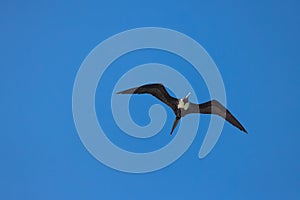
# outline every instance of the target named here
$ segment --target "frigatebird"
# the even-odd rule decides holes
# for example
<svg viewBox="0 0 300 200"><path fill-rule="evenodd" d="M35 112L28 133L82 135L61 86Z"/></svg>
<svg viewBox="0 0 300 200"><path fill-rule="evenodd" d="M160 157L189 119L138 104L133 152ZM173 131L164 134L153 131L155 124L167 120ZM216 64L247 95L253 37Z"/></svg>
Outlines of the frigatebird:
<svg viewBox="0 0 300 200"><path fill-rule="evenodd" d="M189 102L190 93L187 94L185 98L179 99L170 96L163 84L156 83L154 84L148 84L118 92L116 94L150 94L157 98L161 101L167 105L173 110L176 117L174 121L170 134L171 136L178 123L180 119L188 114L194 113L207 114L214 114L220 116L239 129L244 132L247 133L246 129L240 123L221 103L216 100L212 100L201 104L196 104Z"/></svg>

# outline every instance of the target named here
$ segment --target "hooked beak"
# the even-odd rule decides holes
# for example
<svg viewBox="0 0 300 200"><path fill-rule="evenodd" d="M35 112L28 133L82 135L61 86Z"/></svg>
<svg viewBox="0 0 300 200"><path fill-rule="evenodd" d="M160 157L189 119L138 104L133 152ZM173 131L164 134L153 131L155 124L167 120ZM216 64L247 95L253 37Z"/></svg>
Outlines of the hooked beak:
<svg viewBox="0 0 300 200"><path fill-rule="evenodd" d="M191 94L190 92L186 95L185 99L188 99Z"/></svg>

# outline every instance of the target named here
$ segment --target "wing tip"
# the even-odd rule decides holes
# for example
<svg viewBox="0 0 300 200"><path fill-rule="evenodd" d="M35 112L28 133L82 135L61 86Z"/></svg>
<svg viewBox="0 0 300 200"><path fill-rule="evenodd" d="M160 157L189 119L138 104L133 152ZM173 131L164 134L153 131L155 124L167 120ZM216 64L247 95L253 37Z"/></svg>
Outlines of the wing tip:
<svg viewBox="0 0 300 200"><path fill-rule="evenodd" d="M135 92L138 88L132 88L122 91L117 92L116 94L134 94Z"/></svg>
<svg viewBox="0 0 300 200"><path fill-rule="evenodd" d="M244 132L246 134L248 134L248 131L243 127L241 127L240 130Z"/></svg>

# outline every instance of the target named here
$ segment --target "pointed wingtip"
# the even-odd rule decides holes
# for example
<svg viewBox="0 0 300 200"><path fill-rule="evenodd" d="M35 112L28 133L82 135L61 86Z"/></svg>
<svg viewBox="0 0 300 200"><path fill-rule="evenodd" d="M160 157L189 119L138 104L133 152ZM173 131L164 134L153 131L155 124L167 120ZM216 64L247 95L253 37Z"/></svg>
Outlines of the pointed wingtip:
<svg viewBox="0 0 300 200"><path fill-rule="evenodd" d="M247 130L244 128L242 128L241 131L242 131L246 134L248 134Z"/></svg>
<svg viewBox="0 0 300 200"><path fill-rule="evenodd" d="M117 94L129 94L134 93L130 91L133 89L127 89L129 90L125 90L117 92L115 93Z"/></svg>

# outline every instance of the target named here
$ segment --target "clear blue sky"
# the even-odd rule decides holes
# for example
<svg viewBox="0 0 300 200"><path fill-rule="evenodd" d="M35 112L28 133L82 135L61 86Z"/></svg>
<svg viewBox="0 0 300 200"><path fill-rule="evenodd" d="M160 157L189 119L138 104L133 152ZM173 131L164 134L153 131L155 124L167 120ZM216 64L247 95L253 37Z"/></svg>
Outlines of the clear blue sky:
<svg viewBox="0 0 300 200"><path fill-rule="evenodd" d="M300 199L299 121L300 102L300 58L299 54L300 38L300 5L298 1L230 1L226 3L219 1L191 1L187 3L176 3L172 1L154 1L143 2L137 1L123 1L107 3L99 1L66 2L56 1L1 1L0 6L0 54L1 58L0 79L1 130L0 153L2 160L0 167L0 199L184 199ZM202 160L198 159L197 154L209 122L209 117L202 118L196 139L188 151L173 164L162 170L146 174L129 174L116 171L105 166L91 156L82 144L75 128L72 116L72 92L75 76L83 60L94 47L102 41L115 34L128 29L146 26L158 26L172 29L185 33L200 43L209 53L216 63L222 75L226 87L228 106L247 128L249 135L244 135L227 123L217 144L209 156ZM140 64L151 61L162 62L168 55L150 52L138 52L135 56L122 59L113 64ZM147 123L146 113L139 114L133 112L133 116L140 124ZM200 102L208 100L206 88L199 88L199 93L203 92L202 98L198 97ZM160 138L168 137L169 126L164 134L160 134ZM113 67L109 73L119 73ZM110 89L101 85L104 92ZM128 146L126 139L121 145ZM111 139L119 139L112 134ZM111 129L118 131L115 126Z"/></svg>

